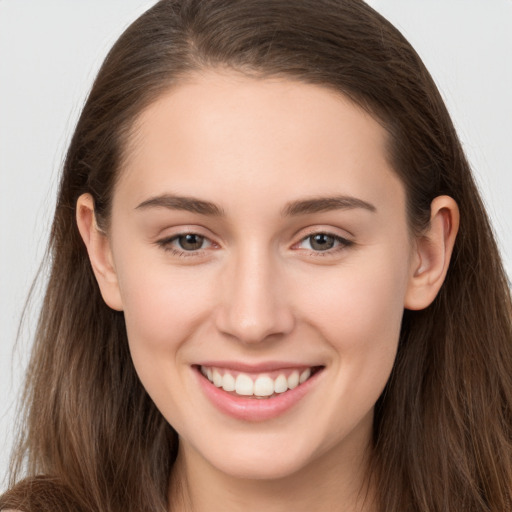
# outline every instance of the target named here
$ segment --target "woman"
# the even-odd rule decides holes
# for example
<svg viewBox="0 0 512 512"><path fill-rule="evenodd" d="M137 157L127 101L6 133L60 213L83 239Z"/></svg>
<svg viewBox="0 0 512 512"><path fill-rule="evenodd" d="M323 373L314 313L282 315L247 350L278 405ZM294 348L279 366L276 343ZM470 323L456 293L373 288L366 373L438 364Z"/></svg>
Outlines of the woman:
<svg viewBox="0 0 512 512"><path fill-rule="evenodd" d="M394 28L362 1L174 1L164 0L140 17L116 43L99 73L74 134L64 168L51 238L52 268L27 383L26 428L14 467L13 487L1 498L0 507L23 510L226 510L501 511L510 510L511 464L511 350L510 295L489 223L453 127L436 87L413 49ZM28 463L26 480L19 480L24 456Z"/></svg>

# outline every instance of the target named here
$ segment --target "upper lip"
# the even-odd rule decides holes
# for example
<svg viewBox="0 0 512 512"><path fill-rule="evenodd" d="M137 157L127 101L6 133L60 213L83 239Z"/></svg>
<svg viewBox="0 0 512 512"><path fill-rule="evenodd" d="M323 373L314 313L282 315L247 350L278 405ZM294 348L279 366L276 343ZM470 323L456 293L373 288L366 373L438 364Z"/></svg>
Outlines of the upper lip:
<svg viewBox="0 0 512 512"><path fill-rule="evenodd" d="M203 361L205 362L198 363L197 366L211 367L248 373L260 373L288 369L302 369L311 368L324 365L299 362L281 361L271 361L256 363L249 363L233 361Z"/></svg>

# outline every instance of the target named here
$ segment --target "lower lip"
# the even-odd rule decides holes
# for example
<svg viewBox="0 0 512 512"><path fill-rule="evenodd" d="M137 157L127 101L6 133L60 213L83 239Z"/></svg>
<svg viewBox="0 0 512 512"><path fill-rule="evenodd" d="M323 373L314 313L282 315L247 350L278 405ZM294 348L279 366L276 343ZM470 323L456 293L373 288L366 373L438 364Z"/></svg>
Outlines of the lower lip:
<svg viewBox="0 0 512 512"><path fill-rule="evenodd" d="M208 398L220 411L230 416L240 420L256 422L268 420L280 416L297 404L311 389L315 384L323 372L321 369L317 372L306 381L295 388L270 398L247 398L231 394L215 386L200 373L199 369L195 368L195 373L201 387Z"/></svg>

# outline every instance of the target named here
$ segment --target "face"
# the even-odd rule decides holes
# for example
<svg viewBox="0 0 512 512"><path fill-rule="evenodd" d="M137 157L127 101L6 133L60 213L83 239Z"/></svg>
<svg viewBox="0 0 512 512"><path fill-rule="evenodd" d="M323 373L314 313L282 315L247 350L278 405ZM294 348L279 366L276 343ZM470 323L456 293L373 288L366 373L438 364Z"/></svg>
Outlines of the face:
<svg viewBox="0 0 512 512"><path fill-rule="evenodd" d="M319 464L328 457L358 459L370 440L374 405L386 384L395 358L402 315L413 268L414 243L407 228L404 188L386 159L386 133L374 119L340 95L321 87L280 79L256 79L212 72L198 75L162 96L139 117L127 160L115 190L109 236L111 258L119 292L119 308L124 310L131 354L140 379L160 411L179 434L182 452L226 474L257 478L278 478Z"/></svg>

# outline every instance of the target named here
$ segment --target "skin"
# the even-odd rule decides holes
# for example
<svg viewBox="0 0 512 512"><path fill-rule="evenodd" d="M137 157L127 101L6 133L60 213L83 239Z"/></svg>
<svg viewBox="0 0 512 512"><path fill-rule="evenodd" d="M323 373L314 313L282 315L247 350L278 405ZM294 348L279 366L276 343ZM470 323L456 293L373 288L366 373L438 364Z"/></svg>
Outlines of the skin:
<svg viewBox="0 0 512 512"><path fill-rule="evenodd" d="M431 303L444 280L458 224L458 209L452 198L440 197L433 201L431 227L418 239L408 230L404 187L386 159L387 133L375 120L344 97L321 87L280 79L257 80L234 73L211 71L196 75L162 96L139 116L113 200L112 216L108 233L103 233L95 223L92 197L85 195L78 200L77 220L104 298L109 307L124 311L131 353L139 377L160 411L179 434L180 448L171 483L173 510L209 511L213 502L222 511L374 510L371 489L366 486L374 405L388 379L395 358L403 309L422 309ZM323 370L301 401L276 418L257 422L232 418L217 409L202 392L194 365L215 359L253 364L271 361L288 361L298 365L323 366ZM212 202L220 214L192 212L147 202L164 194ZM308 199L350 197L349 206L290 213L290 204ZM199 250L184 251L177 236L192 232L205 238ZM312 245L311 234L333 234L333 247L323 251Z"/></svg>

